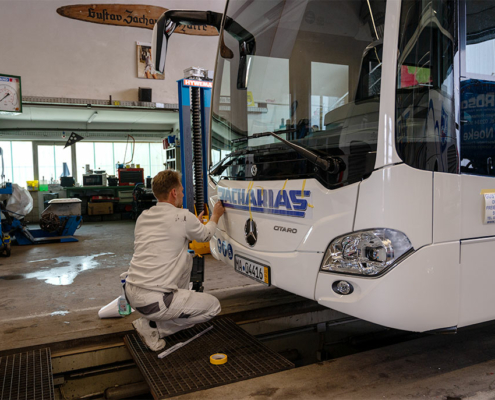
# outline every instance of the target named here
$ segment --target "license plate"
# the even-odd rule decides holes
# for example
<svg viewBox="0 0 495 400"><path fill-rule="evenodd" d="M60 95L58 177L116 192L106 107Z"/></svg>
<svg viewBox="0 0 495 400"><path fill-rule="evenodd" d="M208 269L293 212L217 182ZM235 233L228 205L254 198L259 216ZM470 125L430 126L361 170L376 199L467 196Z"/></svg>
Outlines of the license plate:
<svg viewBox="0 0 495 400"><path fill-rule="evenodd" d="M238 272L266 285L270 286L270 267L262 265L258 263L242 257L235 255L235 270Z"/></svg>

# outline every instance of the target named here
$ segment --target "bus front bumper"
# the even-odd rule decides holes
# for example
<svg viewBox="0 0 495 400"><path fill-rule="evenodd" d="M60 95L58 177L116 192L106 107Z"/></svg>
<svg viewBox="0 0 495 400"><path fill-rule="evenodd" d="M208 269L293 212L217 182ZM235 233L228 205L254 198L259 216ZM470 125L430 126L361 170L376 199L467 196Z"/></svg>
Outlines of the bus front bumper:
<svg viewBox="0 0 495 400"><path fill-rule="evenodd" d="M215 234L210 241L210 250L214 258L227 264L235 269L235 261L240 257L243 259L249 260L258 265L268 267L269 271L269 281L264 284L269 284L307 298L314 300L314 291L319 269L324 252L260 252L240 244L228 236L222 231L217 229Z"/></svg>
<svg viewBox="0 0 495 400"><path fill-rule="evenodd" d="M316 284L315 299L322 305L353 316L378 324L397 329L420 332L458 326L460 276L459 253L459 242L426 245L403 260L387 273L379 277L363 277L333 273L319 272ZM335 283L342 280L350 283L354 291L347 295L338 294L334 289Z"/></svg>

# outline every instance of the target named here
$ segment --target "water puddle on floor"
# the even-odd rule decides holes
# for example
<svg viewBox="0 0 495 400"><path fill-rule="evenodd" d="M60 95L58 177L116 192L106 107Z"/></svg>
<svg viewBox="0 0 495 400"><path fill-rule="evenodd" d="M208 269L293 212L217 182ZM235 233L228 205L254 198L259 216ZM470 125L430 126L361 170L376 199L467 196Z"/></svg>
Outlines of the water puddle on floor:
<svg viewBox="0 0 495 400"><path fill-rule="evenodd" d="M55 311L57 312L53 312L49 315L52 316L62 315L63 316L69 313L69 311Z"/></svg>
<svg viewBox="0 0 495 400"><path fill-rule="evenodd" d="M25 274L24 273L23 278L28 279L34 278L46 281L44 282L53 285L68 285L72 284L77 275L84 271L93 269L99 266L101 264L94 258L107 255L112 255L115 253L101 253L96 255L86 256L60 257L51 259L55 261L55 264L65 264L65 265L42 270L31 273ZM47 261L49 260L38 260L33 262Z"/></svg>

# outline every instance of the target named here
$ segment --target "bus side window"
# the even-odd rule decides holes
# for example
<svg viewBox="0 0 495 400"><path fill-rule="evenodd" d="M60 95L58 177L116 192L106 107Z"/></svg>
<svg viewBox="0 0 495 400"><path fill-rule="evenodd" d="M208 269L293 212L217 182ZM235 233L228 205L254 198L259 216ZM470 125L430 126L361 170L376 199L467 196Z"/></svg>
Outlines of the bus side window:
<svg viewBox="0 0 495 400"><path fill-rule="evenodd" d="M495 140L494 136L495 118L495 82L472 79L461 81L461 172L470 174L481 175L495 176L495 170L493 164L495 160Z"/></svg>
<svg viewBox="0 0 495 400"><path fill-rule="evenodd" d="M402 0L399 40L399 51L397 75L396 110L396 145L397 153L406 164L418 169L450 173L458 173L458 157L454 107L454 45L456 41L455 18L455 2L451 0L438 0L427 2L412 0Z"/></svg>
<svg viewBox="0 0 495 400"><path fill-rule="evenodd" d="M461 148L461 172L471 174L489 176L495 176L495 140L494 136L495 122L495 22L492 2L469 0L466 4L466 19L465 58L464 62L465 68L464 76L467 77L461 83L461 136L460 140Z"/></svg>

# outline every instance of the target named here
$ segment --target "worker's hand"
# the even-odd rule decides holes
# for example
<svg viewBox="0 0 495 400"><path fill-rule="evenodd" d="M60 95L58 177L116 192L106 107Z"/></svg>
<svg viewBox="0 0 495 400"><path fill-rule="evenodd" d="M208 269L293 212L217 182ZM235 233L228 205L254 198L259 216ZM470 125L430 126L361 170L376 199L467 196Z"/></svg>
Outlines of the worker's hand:
<svg viewBox="0 0 495 400"><path fill-rule="evenodd" d="M213 213L214 214L218 215L219 217L223 215L225 211L225 209L223 205L222 201L217 201L214 206Z"/></svg>
<svg viewBox="0 0 495 400"><path fill-rule="evenodd" d="M197 217L200 222L203 223L203 219L204 211L202 211L198 217Z"/></svg>
<svg viewBox="0 0 495 400"><path fill-rule="evenodd" d="M224 214L225 210L225 209L221 201L217 201L214 206L211 220L215 222L216 223L218 223L219 218Z"/></svg>

